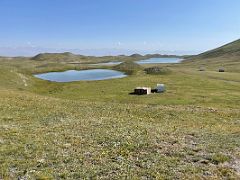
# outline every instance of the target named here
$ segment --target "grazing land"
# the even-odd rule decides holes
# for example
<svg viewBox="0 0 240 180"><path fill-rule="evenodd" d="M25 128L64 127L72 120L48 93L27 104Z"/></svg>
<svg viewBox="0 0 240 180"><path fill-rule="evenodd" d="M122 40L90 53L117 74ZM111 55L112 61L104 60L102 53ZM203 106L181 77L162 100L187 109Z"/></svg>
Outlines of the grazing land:
<svg viewBox="0 0 240 180"><path fill-rule="evenodd" d="M61 59L42 55L31 58L15 58L9 59L2 57L0 63L0 179L14 179L18 178L37 179L101 179L177 179L240 179L240 58L239 53L229 53L224 45L224 53L219 56L211 54L191 57L180 64L160 64L138 66L130 62L143 57L138 55L121 57L120 61L127 61L123 65L113 66L97 66L102 68L119 69L130 74L127 78L101 81L61 83L48 82L33 77L32 74L53 71L63 71L69 69L89 69L94 67L87 63L106 61L103 57L89 57L79 56L76 63L75 55L65 53L64 56L71 56L70 60ZM136 86L147 86L154 87L159 83L164 83L168 89L165 93L142 96L128 95ZM158 73L148 74L143 70L150 67L167 69L169 73ZM220 65L225 68L227 72L221 73L217 72ZM204 66L205 70L199 72L199 66ZM118 61L119 57L108 59ZM235 47L239 44L235 42Z"/></svg>

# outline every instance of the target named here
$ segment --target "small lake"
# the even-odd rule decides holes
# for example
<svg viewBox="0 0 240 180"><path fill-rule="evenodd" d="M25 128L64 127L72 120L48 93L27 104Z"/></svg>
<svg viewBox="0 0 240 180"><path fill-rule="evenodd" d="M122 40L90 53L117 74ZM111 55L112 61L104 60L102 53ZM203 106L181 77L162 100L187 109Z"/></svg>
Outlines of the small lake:
<svg viewBox="0 0 240 180"><path fill-rule="evenodd" d="M123 63L119 61L113 61L111 62L106 62L102 63L90 64L91 65L117 65Z"/></svg>
<svg viewBox="0 0 240 180"><path fill-rule="evenodd" d="M176 58L150 58L150 59L135 61L136 63L141 64L156 64L171 63L179 63L184 59ZM111 62L98 63L94 64L88 64L91 65L107 65L105 66L116 65L121 64L123 62L117 61L111 61L113 62L109 61Z"/></svg>
<svg viewBox="0 0 240 180"><path fill-rule="evenodd" d="M136 61L136 63L141 64L155 64L170 63L179 63L184 59L176 58L149 58L151 59L144 60Z"/></svg>
<svg viewBox="0 0 240 180"><path fill-rule="evenodd" d="M56 82L64 82L83 81L88 81L103 80L121 78L128 76L126 75L122 72L113 70L101 69L91 69L89 70L78 70L80 71L74 70L70 70L62 72L52 72L34 75L36 77L45 80Z"/></svg>

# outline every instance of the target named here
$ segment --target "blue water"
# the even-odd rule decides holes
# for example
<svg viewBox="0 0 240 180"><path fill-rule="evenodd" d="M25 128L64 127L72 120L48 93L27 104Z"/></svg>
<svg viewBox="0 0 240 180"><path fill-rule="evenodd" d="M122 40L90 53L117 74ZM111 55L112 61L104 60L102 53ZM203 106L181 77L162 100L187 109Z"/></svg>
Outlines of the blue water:
<svg viewBox="0 0 240 180"><path fill-rule="evenodd" d="M113 61L111 62L100 63L94 64L89 64L92 65L117 65L123 63L119 61L114 61L116 62Z"/></svg>
<svg viewBox="0 0 240 180"><path fill-rule="evenodd" d="M170 63L179 63L184 59L176 58L151 58L149 59L137 61L135 61L136 63L141 64L155 64ZM99 63L93 64L89 64L92 65L117 65L123 63L119 61L115 62L114 61L112 62Z"/></svg>
<svg viewBox="0 0 240 180"><path fill-rule="evenodd" d="M178 63L182 61L182 59L178 58L149 58L151 59L144 60L136 61L136 63L141 64L154 64L169 63Z"/></svg>
<svg viewBox="0 0 240 180"><path fill-rule="evenodd" d="M66 82L81 81L85 81L104 80L109 79L122 78L127 76L122 72L113 70L101 69L93 69L89 70L79 70L81 71L72 70L61 72L52 72L34 75L36 77L45 80L56 82Z"/></svg>

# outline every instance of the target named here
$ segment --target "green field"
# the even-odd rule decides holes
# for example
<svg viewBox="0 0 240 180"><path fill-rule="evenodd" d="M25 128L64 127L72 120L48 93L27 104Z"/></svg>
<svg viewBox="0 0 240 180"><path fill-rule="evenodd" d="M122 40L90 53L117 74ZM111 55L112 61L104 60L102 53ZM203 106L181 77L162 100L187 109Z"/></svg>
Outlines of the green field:
<svg viewBox="0 0 240 180"><path fill-rule="evenodd" d="M14 179L18 178L35 179L178 179L240 179L240 66L239 59L230 61L220 57L215 58L212 63L208 63L209 59L201 61L197 60L191 60L178 64L152 65L146 65L140 68L133 69L133 73L126 78L100 81L64 83L47 82L33 77L31 74L52 71L62 71L68 69L88 69L94 67L83 63L103 61L103 58L96 58L90 57L77 64L73 64L68 61L52 61L23 58L6 59L1 57L0 65L0 179ZM157 83L164 83L167 89L166 93L143 96L128 95L138 86L148 86L155 87ZM156 75L146 74L143 69L152 66L158 66L169 69L169 73ZM226 72L222 73L217 72L220 65L226 67ZM121 57L125 61L134 61L137 57ZM205 66L206 71L199 71L199 66ZM109 66L100 68L116 68ZM127 66L123 71L128 72ZM220 63L216 63L218 58Z"/></svg>

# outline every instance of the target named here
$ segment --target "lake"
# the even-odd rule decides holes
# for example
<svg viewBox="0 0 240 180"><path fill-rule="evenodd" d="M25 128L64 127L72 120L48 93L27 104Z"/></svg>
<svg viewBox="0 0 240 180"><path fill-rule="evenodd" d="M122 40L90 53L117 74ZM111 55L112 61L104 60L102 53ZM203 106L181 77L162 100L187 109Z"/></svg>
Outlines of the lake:
<svg viewBox="0 0 240 180"><path fill-rule="evenodd" d="M113 70L101 69L93 69L89 70L78 70L80 71L74 70L70 70L62 72L52 72L40 74L33 75L36 77L45 80L56 82L64 82L83 81L88 81L103 80L119 78L122 78L127 76L122 72Z"/></svg>
<svg viewBox="0 0 240 180"><path fill-rule="evenodd" d="M182 61L184 59L176 58L149 58L151 59L144 60L136 61L136 63L141 64L154 64L169 63L178 63Z"/></svg>
<svg viewBox="0 0 240 180"><path fill-rule="evenodd" d="M119 61L112 61L110 62L99 63L93 64L89 64L92 65L117 65L123 63Z"/></svg>
<svg viewBox="0 0 240 180"><path fill-rule="evenodd" d="M135 61L136 63L141 64L156 64L171 63L179 63L184 59L176 58L150 58L150 59ZM93 64L89 64L92 65L117 65L123 63L119 61L111 61L109 62L99 63Z"/></svg>

